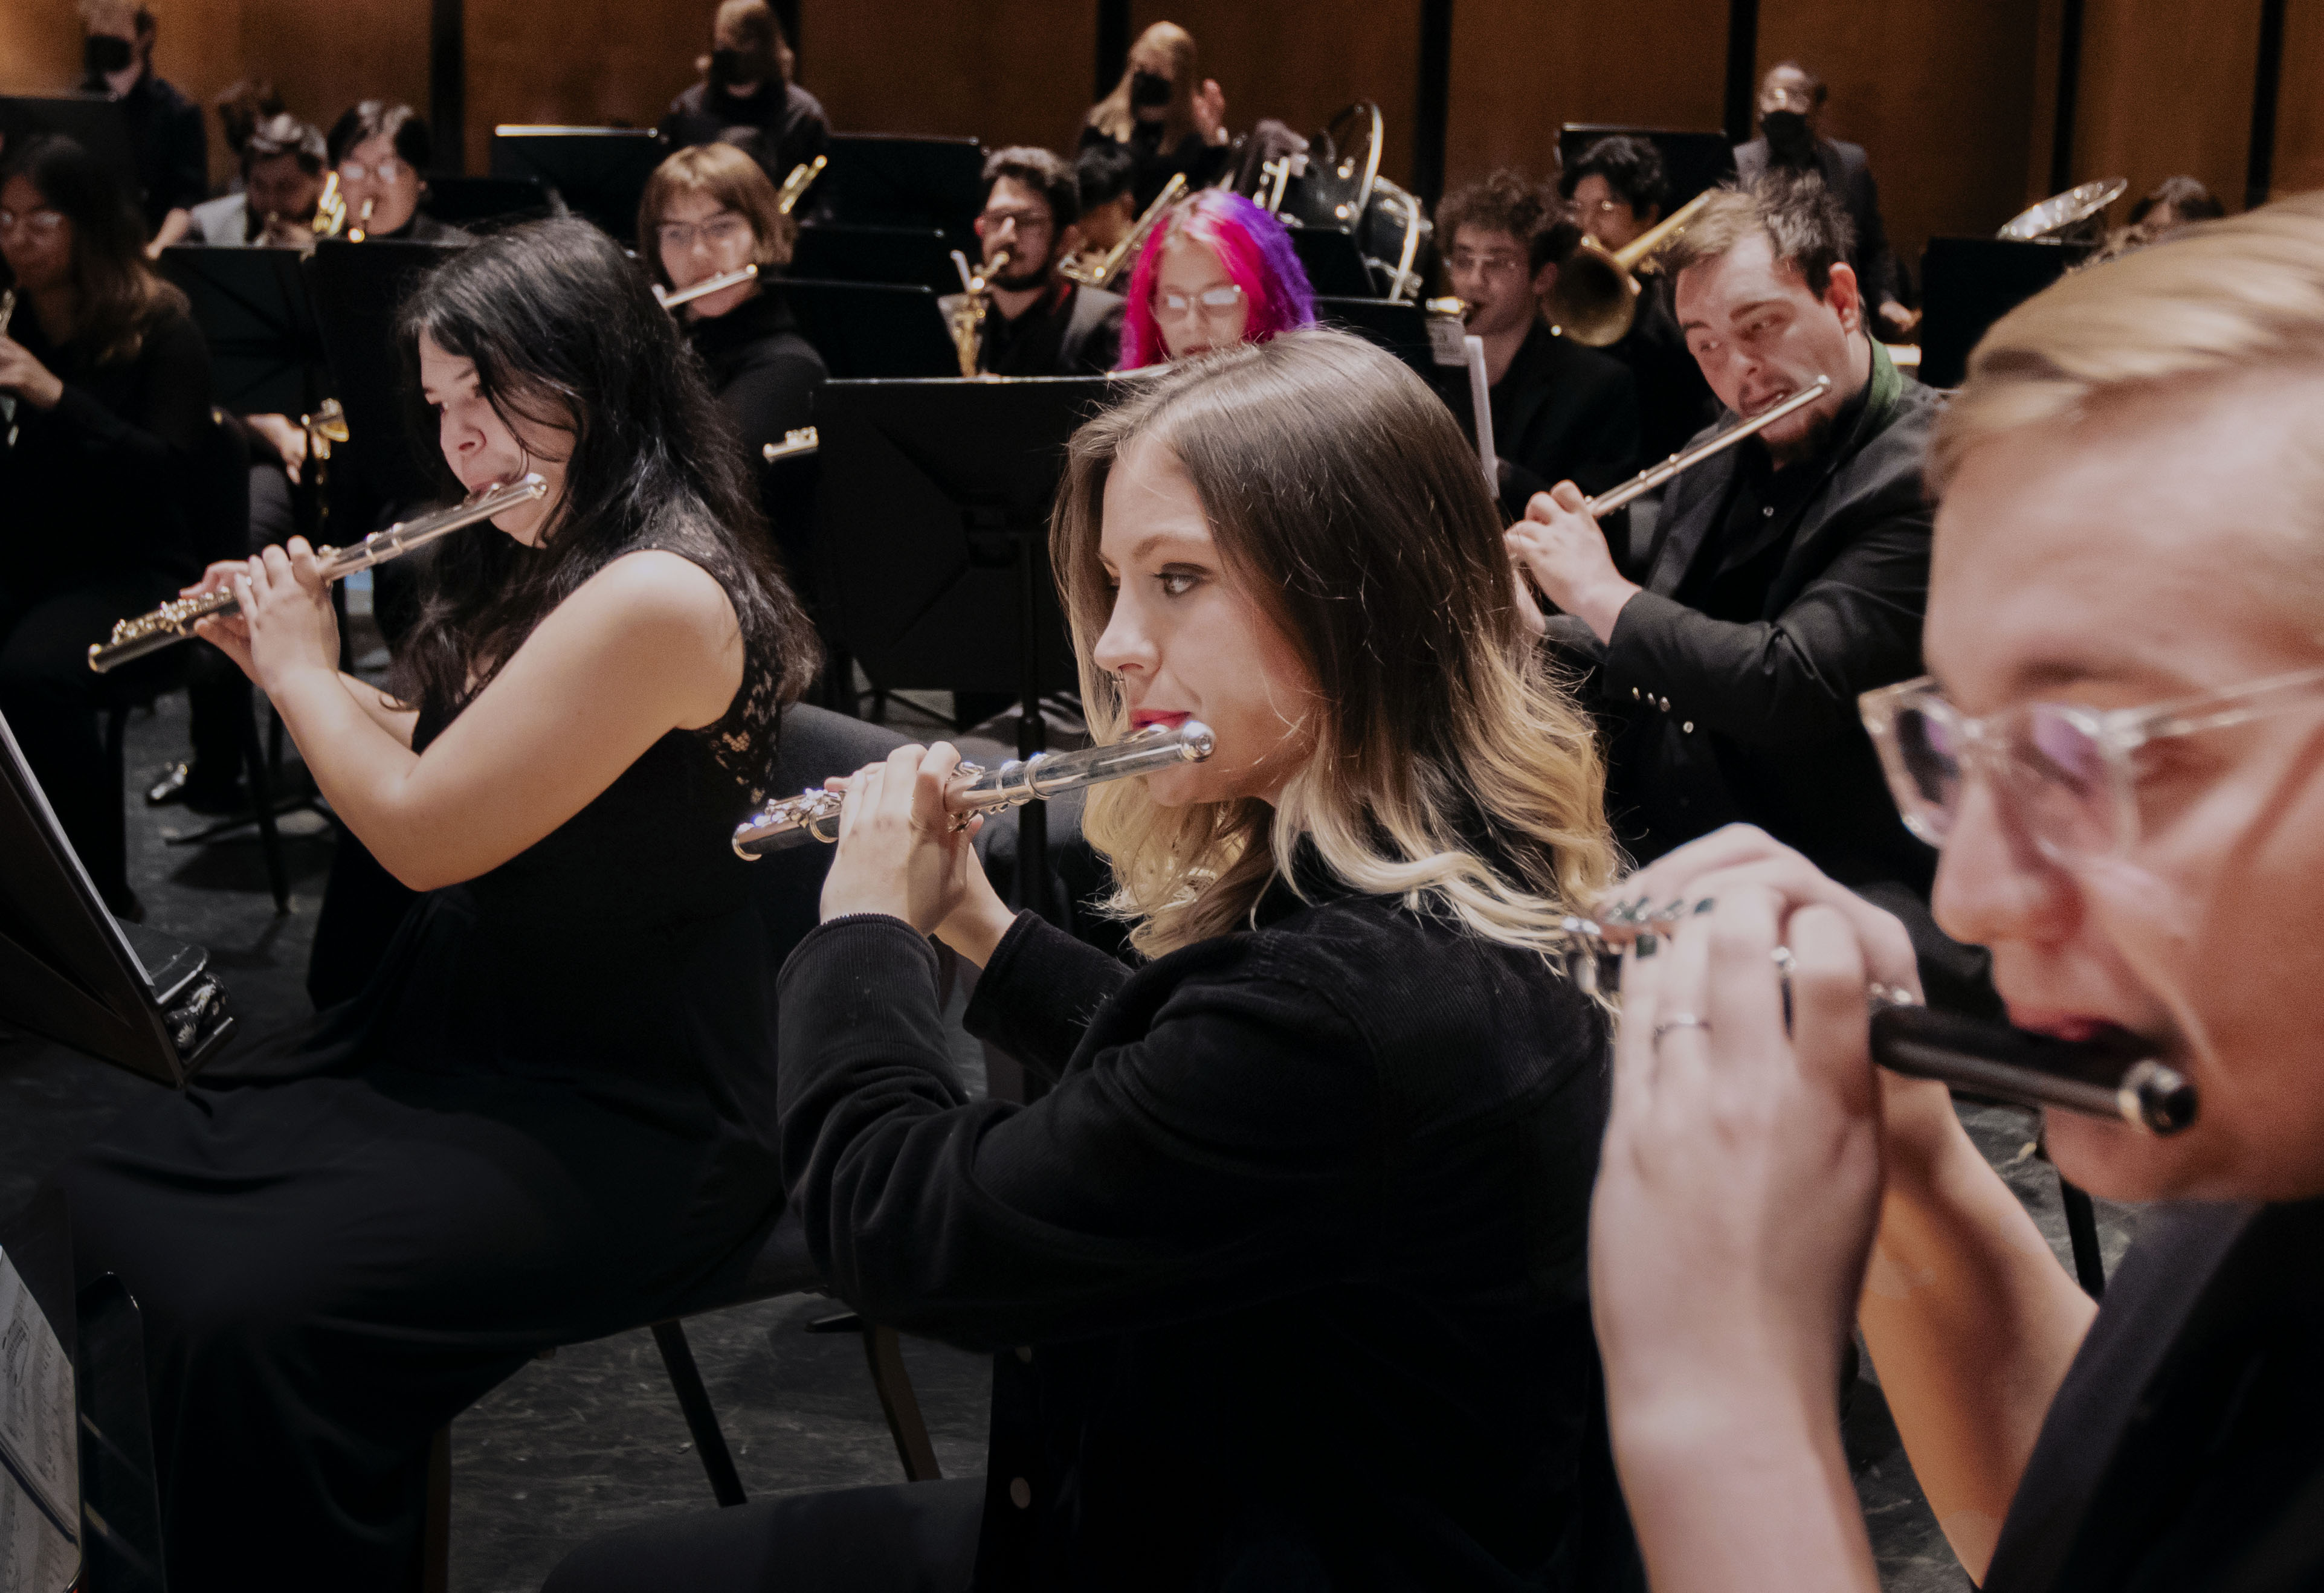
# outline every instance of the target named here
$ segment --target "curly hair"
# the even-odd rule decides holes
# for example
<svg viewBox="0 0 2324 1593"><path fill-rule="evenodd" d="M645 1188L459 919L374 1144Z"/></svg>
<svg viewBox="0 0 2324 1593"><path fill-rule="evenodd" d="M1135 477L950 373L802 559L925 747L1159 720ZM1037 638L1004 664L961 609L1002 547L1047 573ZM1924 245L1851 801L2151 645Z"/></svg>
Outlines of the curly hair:
<svg viewBox="0 0 2324 1593"><path fill-rule="evenodd" d="M1532 271L1563 260L1580 240L1581 229L1550 189L1514 168L1502 168L1448 193L1438 204L1434 226L1439 247L1451 250L1462 227L1504 233L1526 247Z"/></svg>

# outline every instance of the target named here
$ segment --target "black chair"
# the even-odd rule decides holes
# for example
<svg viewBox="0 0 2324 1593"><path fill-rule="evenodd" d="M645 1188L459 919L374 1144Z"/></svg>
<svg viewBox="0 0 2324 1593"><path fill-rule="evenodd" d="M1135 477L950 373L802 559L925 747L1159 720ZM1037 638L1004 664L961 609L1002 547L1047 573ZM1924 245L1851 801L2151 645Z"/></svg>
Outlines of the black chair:
<svg viewBox="0 0 2324 1593"><path fill-rule="evenodd" d="M665 1318L640 1324L650 1328L717 1503L724 1506L745 1503L745 1494L685 1331L684 1319L787 1294L821 1291L825 1284L810 1256L800 1220L783 1204L766 1211L739 1265L724 1268L696 1297ZM786 712L773 791L788 793L819 786L827 776L849 774L905 743L906 738L880 726L801 704ZM819 897L833 852L827 847L807 844L752 863L754 900L767 931L771 960L776 968L819 921ZM936 1480L941 1473L893 1331L843 1313L817 1325L818 1331L861 1331L873 1384L908 1481ZM447 1586L449 1496L449 1427L438 1432L430 1465L422 1587L435 1591Z"/></svg>

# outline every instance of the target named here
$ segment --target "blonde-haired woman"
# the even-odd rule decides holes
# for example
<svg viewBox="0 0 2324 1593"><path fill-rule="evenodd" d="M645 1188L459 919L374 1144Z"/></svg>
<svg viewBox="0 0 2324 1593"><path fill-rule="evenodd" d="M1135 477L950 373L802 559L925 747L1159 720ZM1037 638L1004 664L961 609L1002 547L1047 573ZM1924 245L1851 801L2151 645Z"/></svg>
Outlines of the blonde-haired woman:
<svg viewBox="0 0 2324 1593"><path fill-rule="evenodd" d="M1125 148L1132 157L1132 194L1136 213L1142 214L1175 173L1183 173L1194 189L1206 186L1223 170L1230 153L1223 93L1216 80L1201 77L1196 42L1185 28L1165 20L1148 26L1131 47L1123 75L1114 90L1090 109L1082 136L1081 148L1112 143Z"/></svg>
<svg viewBox="0 0 2324 1593"><path fill-rule="evenodd" d="M954 750L909 748L853 778L817 929L789 960L780 989L783 1150L813 1248L838 1294L879 1321L999 1354L990 1480L812 1496L621 1535L581 1552L550 1588L792 1587L838 1534L905 1558L850 1587L945 1586L954 1568L907 1545L947 1544L990 1585L1511 1587L1545 1573L1582 1588L1628 1549L1605 1467L1582 1273L1587 1195L1605 1102L1603 1013L1545 958L1563 911L1606 881L1612 861L1590 725L1536 663L1516 613L1498 513L1450 413L1404 366L1358 339L1312 328L1172 368L1074 436L1051 542L1098 736L1200 717L1218 741L1209 761L1092 791L1089 830L1122 883L1113 904L1150 960L1133 971L997 900L940 803ZM982 968L967 1023L1052 1082L1030 1106L967 1099L944 1050L929 931Z"/></svg>

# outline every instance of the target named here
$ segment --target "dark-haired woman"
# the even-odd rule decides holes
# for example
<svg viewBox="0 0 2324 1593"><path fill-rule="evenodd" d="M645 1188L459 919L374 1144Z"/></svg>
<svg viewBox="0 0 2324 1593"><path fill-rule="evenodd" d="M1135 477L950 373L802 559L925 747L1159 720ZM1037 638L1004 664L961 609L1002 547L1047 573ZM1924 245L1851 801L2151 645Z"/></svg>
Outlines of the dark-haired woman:
<svg viewBox="0 0 2324 1593"><path fill-rule="evenodd" d="M550 494L438 546L421 622L400 654L392 694L337 674L331 605L302 540L211 574L236 591L244 618L205 630L269 694L341 820L403 882L423 892L366 988L269 1057L264 1080L194 1089L129 1111L62 1171L83 1266L121 1275L143 1308L169 1577L173 1588L402 1588L412 1579L429 1435L544 1346L613 1331L707 1280L780 1200L772 1137L766 953L728 836L770 765L779 710L812 672L813 636L764 549L747 480L675 331L617 245L587 224L556 220L509 231L464 252L421 283L399 315L399 340L454 485L466 493L537 471Z"/></svg>
<svg viewBox="0 0 2324 1593"><path fill-rule="evenodd" d="M456 244L467 242L471 235L427 215L422 207L428 192L424 175L432 160L432 141L427 123L408 105L368 99L351 107L332 125L327 142L328 160L340 179L340 194L346 205L346 236L361 231L366 240Z"/></svg>
<svg viewBox="0 0 2324 1593"><path fill-rule="evenodd" d="M1610 1588L1628 1556L1601 1435L1582 1242L1606 1098L1603 1013L1545 960L1563 913L1611 866L1591 728L1524 645L1494 506L1450 412L1394 358L1348 335L1309 329L1175 366L1073 437L1050 545L1099 741L1197 716L1217 738L1210 760L1091 790L1086 828L1121 886L1112 906L1150 961L1134 971L998 900L941 805L954 751L910 747L853 778L816 929L790 957L780 981L782 1148L809 1242L838 1294L878 1320L997 1353L988 1478L798 1496L613 1535L568 1559L549 1593L966 1588ZM1032 1106L968 1100L944 1052L928 932L982 967L968 1026L1056 1081Z"/></svg>
<svg viewBox="0 0 2324 1593"><path fill-rule="evenodd" d="M813 393L827 377L826 367L770 281L750 281L692 300L677 309L682 327L709 376L714 393L738 429L745 464L762 477L764 507L791 573L806 576L814 472L807 460L764 461L763 447L811 423ZM665 291L678 291L756 263L765 278L790 261L795 229L770 178L751 156L732 143L711 143L680 150L658 166L642 192L637 248Z"/></svg>
<svg viewBox="0 0 2324 1593"><path fill-rule="evenodd" d="M196 533L198 457L213 432L208 353L180 294L153 273L143 254L143 226L108 169L69 139L38 136L13 152L0 170L0 245L18 300L0 346L0 520L7 529L5 558L0 558L0 714L4 714L109 908L125 916L138 911L126 880L120 792L110 784L95 718L101 680L86 667L87 648L119 619L149 608L200 569Z"/></svg>

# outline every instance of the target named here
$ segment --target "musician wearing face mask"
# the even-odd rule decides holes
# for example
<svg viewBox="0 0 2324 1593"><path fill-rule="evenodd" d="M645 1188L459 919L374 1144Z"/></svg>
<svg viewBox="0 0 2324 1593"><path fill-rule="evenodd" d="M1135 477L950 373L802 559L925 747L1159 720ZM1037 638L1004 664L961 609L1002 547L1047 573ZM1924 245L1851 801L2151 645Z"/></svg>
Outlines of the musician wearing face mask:
<svg viewBox="0 0 2324 1593"><path fill-rule="evenodd" d="M725 0L715 14L712 48L704 80L687 88L672 102L659 129L664 141L674 148L711 143L735 127L755 130L766 153L769 174L779 182L792 170L825 152L831 128L818 99L792 81L794 57L777 16L764 0Z"/></svg>
<svg viewBox="0 0 2324 1593"><path fill-rule="evenodd" d="M991 294L991 310L982 325L979 368L991 373L1021 376L1098 374L1112 368L1119 356L1125 301L1120 295L1074 283L1057 268L1079 245L1077 180L1073 168L1048 150L1019 146L995 152L983 165L984 204L975 224Z"/></svg>
<svg viewBox="0 0 2324 1593"><path fill-rule="evenodd" d="M1849 259L1871 316L1871 328L1881 336L1900 336L1909 332L1918 318L1899 300L1899 270L1888 245L1876 187L1864 147L1823 136L1822 117L1830 89L1821 78L1796 61L1784 61L1771 69L1762 81L1757 102L1762 136L1735 149L1738 186L1750 187L1769 171L1815 172L1845 206L1855 235Z"/></svg>
<svg viewBox="0 0 2324 1593"><path fill-rule="evenodd" d="M151 11L128 0L85 0L79 10L84 30L84 91L107 95L119 105L127 124L142 195L140 199L152 253L184 237L191 224L190 210L208 195L206 134L199 107L182 92L153 72L152 60L159 27Z"/></svg>
<svg viewBox="0 0 2324 1593"><path fill-rule="evenodd" d="M255 125L244 143L240 157L244 191L205 202L193 208L191 241L223 246L307 244L313 243L312 218L325 185L326 140L318 129L286 114L275 115Z"/></svg>
<svg viewBox="0 0 2324 1593"><path fill-rule="evenodd" d="M1436 236L1443 241L1454 293L1467 304L1467 331L1483 341L1502 506L1511 519L1523 515L1527 500L1562 480L1578 481L1587 492L1603 491L1630 475L1638 465L1638 410L1635 381L1618 359L1563 336L1540 313L1539 299L1554 284L1558 259L1573 246L1579 232L1541 189L1514 170L1505 169L1446 196L1436 211Z"/></svg>
<svg viewBox="0 0 2324 1593"><path fill-rule="evenodd" d="M1111 143L1125 148L1133 158L1132 210L1142 216L1175 174L1184 174L1190 188L1206 188L1224 170L1231 153L1223 94L1215 79L1201 78L1196 45L1191 34L1175 23L1160 21L1148 27L1132 46L1124 75L1115 89L1091 110L1082 134L1082 147Z"/></svg>
<svg viewBox="0 0 2324 1593"><path fill-rule="evenodd" d="M1820 183L1772 180L1755 190L1717 194L1665 253L1681 326L1709 383L1728 412L1748 419L1829 377L1829 394L1671 483L1636 583L1618 572L1572 483L1534 498L1508 541L1535 585L1562 612L1548 626L1554 645L1594 668L1585 692L1615 728L1609 770L1609 810L1631 855L1644 863L1732 821L1756 824L1910 923L1932 997L1952 1005L1985 1005L1982 958L1938 935L1926 906L1934 860L1897 822L1875 752L1855 709L1858 694L1917 674L1932 521L1921 476L1937 394L1900 373L1869 331L1848 253L1848 218Z"/></svg>

